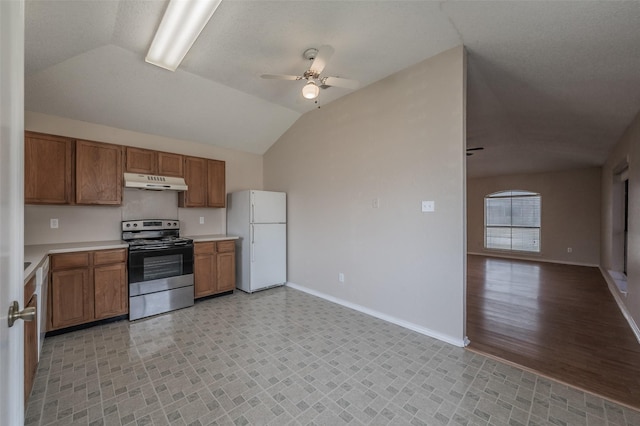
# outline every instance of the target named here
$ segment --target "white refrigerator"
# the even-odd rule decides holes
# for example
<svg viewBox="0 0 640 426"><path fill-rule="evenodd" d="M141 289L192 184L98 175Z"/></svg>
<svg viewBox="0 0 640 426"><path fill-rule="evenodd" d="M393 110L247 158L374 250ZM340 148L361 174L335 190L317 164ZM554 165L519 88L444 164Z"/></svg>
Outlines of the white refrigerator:
<svg viewBox="0 0 640 426"><path fill-rule="evenodd" d="M227 207L227 234L240 236L236 251L237 272L236 281L237 288L248 293L275 286L286 284L286 193L254 190L229 193Z"/></svg>

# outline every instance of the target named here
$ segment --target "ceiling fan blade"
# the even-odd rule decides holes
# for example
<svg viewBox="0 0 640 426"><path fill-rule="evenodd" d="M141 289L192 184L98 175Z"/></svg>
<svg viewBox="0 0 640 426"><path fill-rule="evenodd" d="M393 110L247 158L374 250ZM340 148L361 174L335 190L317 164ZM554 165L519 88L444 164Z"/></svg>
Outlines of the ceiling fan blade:
<svg viewBox="0 0 640 426"><path fill-rule="evenodd" d="M316 56L311 65L310 70L316 74L320 74L324 69L328 61L333 54L335 49L328 45L324 45L319 48Z"/></svg>
<svg viewBox="0 0 640 426"><path fill-rule="evenodd" d="M326 85L331 86L346 88L355 90L359 88L360 84L358 81L354 80L347 79L335 77L326 77L328 78L322 79L322 83Z"/></svg>
<svg viewBox="0 0 640 426"><path fill-rule="evenodd" d="M290 80L299 80L303 78L301 76L285 75L276 74L278 75L270 74L264 74L260 76L262 77L261 78L265 79L269 79Z"/></svg>
<svg viewBox="0 0 640 426"><path fill-rule="evenodd" d="M467 148L466 151L477 151L482 150L485 148L483 147L476 147L474 148Z"/></svg>

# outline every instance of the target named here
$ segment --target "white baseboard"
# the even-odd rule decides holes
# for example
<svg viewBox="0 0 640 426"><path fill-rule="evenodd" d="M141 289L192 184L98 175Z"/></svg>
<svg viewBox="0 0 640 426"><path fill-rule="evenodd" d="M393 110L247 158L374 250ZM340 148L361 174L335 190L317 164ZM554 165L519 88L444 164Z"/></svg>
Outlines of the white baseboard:
<svg viewBox="0 0 640 426"><path fill-rule="evenodd" d="M469 344L468 338L458 339L432 330L401 319L392 316L333 296L287 281L286 286L326 300L380 319L422 334L459 347L464 347Z"/></svg>
<svg viewBox="0 0 640 426"><path fill-rule="evenodd" d="M614 279L611 276L608 271L600 267L600 270L607 283L608 287L616 302L620 310L625 318L629 324L635 336L640 344L640 329L628 310L621 297L617 286Z"/></svg>
<svg viewBox="0 0 640 426"><path fill-rule="evenodd" d="M470 255L475 255L487 257L494 257L510 259L519 260L536 261L540 262L561 264L577 266L595 267L599 267L599 264L594 264L579 262L573 262L533 257L519 256L517 255L505 254L498 252L466 252Z"/></svg>

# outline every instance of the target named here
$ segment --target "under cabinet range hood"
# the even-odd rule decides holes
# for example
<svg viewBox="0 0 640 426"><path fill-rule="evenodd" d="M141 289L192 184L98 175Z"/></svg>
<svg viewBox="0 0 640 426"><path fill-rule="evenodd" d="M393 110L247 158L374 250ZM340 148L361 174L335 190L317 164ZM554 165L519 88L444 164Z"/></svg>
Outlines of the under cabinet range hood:
<svg viewBox="0 0 640 426"><path fill-rule="evenodd" d="M124 173L124 188L136 188L140 189L161 191L163 190L186 191L188 188L183 177L172 177L130 173Z"/></svg>

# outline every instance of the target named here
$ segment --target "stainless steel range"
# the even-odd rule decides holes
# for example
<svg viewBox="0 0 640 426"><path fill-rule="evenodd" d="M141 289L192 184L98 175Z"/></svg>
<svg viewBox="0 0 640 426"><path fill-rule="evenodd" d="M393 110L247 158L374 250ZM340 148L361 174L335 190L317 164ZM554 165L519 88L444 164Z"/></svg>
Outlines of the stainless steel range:
<svg viewBox="0 0 640 426"><path fill-rule="evenodd" d="M122 239L129 244L128 266L129 290L129 319L134 320L194 305L193 240L179 237L179 220L148 220L122 221Z"/></svg>

